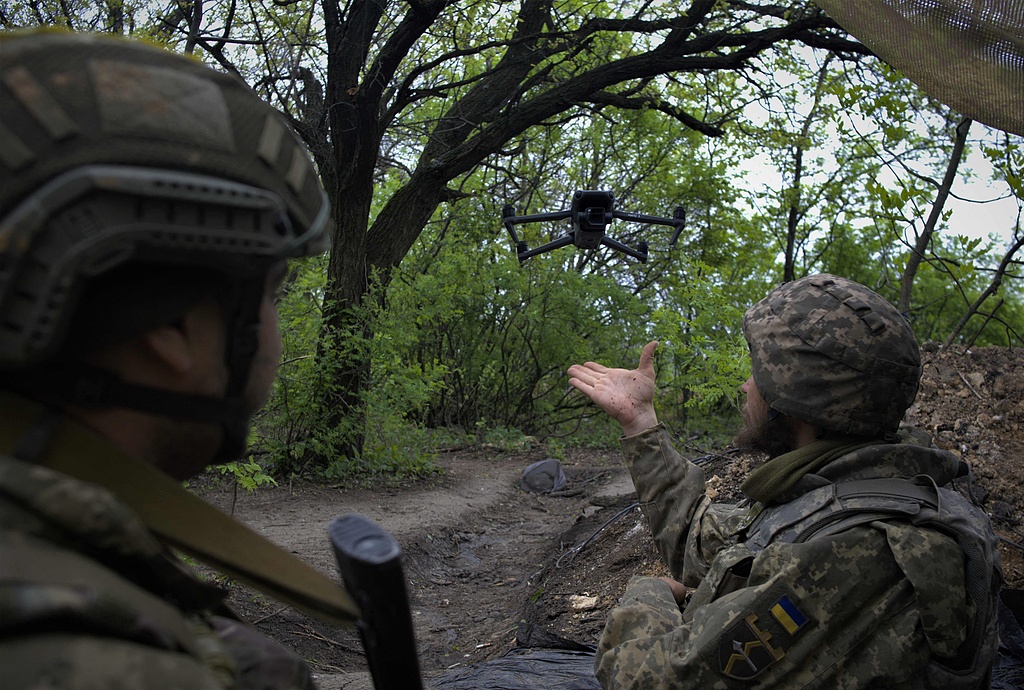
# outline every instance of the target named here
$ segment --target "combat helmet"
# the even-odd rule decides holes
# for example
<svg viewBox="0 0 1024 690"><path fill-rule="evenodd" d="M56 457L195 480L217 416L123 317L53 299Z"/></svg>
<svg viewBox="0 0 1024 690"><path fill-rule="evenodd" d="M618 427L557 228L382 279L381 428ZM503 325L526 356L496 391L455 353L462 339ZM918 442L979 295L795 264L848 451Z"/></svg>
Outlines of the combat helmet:
<svg viewBox="0 0 1024 690"><path fill-rule="evenodd" d="M750 347L752 373L757 389L771 408L820 428L853 435L884 437L894 433L917 393L921 372L920 350L908 320L880 295L852 280L820 273L779 286L747 311L743 320L743 332Z"/></svg>
<svg viewBox="0 0 1024 690"><path fill-rule="evenodd" d="M284 258L325 252L330 220L329 204L310 160L281 115L234 76L220 73L195 60L145 43L106 36L46 31L0 35L0 376L9 385L31 374L33 390L77 404L126 406L183 418L216 418L237 437L246 433L237 409L257 342L259 305L267 272ZM198 272L225 277L221 298L227 323L228 392L225 401L192 400L129 384L87 367L65 367L55 376L49 360L63 351L83 294L106 277L134 270L136 275L194 275ZM172 308L122 309L130 330L144 331L149 310L166 319L187 300L188 278L163 291Z"/></svg>

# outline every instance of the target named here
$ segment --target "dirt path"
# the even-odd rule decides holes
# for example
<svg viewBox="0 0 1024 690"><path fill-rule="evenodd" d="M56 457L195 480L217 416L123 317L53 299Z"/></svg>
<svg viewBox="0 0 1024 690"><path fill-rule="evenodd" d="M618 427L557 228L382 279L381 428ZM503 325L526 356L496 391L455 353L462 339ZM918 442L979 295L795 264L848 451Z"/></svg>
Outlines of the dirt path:
<svg viewBox="0 0 1024 690"><path fill-rule="evenodd" d="M283 545L323 572L337 578L335 562L326 534L326 525L337 515L356 512L370 517L395 536L403 550L422 669L427 677L446 669L499 656L513 646L518 622L530 614L530 604L544 594L540 575L573 544L560 541L576 525L593 520L629 498L634 489L617 453L576 453L562 463L570 481L567 490L555 495L535 495L518 488L523 467L544 456L536 452L509 454L497 452L486 458L475 452L446 454L438 458L445 474L412 487L346 489L305 484L238 495L234 515L271 540ZM321 690L369 688L360 642L353 632L333 629L242 586L233 585L231 604L266 633L288 644L312 661ZM231 509L232 493L227 485L200 487L203 497L225 510Z"/></svg>

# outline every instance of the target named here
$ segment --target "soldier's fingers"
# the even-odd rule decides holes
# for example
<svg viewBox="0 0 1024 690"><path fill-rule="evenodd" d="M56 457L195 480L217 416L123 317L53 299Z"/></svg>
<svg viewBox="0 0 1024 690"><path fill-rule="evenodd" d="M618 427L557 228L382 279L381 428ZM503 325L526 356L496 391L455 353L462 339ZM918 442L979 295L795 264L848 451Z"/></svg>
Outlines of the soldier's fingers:
<svg viewBox="0 0 1024 690"><path fill-rule="evenodd" d="M572 365L567 371L567 375L570 377L582 378L585 377L590 379L591 375L587 369L582 365Z"/></svg>
<svg viewBox="0 0 1024 690"><path fill-rule="evenodd" d="M592 388L601 377L586 369L579 369L575 371L570 370L570 383L573 383L574 380Z"/></svg>

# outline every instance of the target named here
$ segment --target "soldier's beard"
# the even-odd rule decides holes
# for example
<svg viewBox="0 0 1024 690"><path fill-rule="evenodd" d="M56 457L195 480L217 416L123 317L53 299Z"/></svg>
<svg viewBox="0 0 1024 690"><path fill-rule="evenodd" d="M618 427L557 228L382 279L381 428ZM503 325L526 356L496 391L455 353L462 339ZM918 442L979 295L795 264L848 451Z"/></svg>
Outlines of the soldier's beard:
<svg viewBox="0 0 1024 690"><path fill-rule="evenodd" d="M733 442L736 448L764 452L773 457L795 450L795 435L785 416L774 411L762 400L752 406L750 398L742 407L743 425L735 437Z"/></svg>

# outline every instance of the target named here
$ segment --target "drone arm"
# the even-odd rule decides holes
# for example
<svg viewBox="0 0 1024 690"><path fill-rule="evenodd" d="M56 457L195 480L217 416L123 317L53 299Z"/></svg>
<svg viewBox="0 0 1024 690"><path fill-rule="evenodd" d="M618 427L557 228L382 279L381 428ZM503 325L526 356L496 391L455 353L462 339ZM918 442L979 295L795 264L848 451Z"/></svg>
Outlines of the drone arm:
<svg viewBox="0 0 1024 690"><path fill-rule="evenodd" d="M513 241L517 245L517 249L521 243L514 228L515 220L515 209L511 204L507 204L503 208L502 214L503 224L509 233Z"/></svg>
<svg viewBox="0 0 1024 690"><path fill-rule="evenodd" d="M606 236L601 239L601 244L611 247L636 259L642 263L646 263L648 258L648 250L646 242L640 242L638 248L635 249L619 241Z"/></svg>
<svg viewBox="0 0 1024 690"><path fill-rule="evenodd" d="M613 218L634 222L672 226L675 230L669 244L670 247L674 246L685 226L686 215L684 206L677 206L672 219L641 214L618 211L613 211Z"/></svg>
<svg viewBox="0 0 1024 690"><path fill-rule="evenodd" d="M517 255L521 257L524 253L528 251L528 246L526 242L520 240L514 228L516 219L515 214L515 208L510 204L506 204L503 208L502 216L504 225L511 237L516 249Z"/></svg>
<svg viewBox="0 0 1024 690"><path fill-rule="evenodd" d="M516 224L544 221L547 220L558 220L571 218L572 210L534 214L522 216L514 216L506 220ZM511 208L507 206L506 208Z"/></svg>
<svg viewBox="0 0 1024 690"><path fill-rule="evenodd" d="M570 233L546 244L531 250L525 249L525 243L523 243L523 251L517 251L517 258L522 262L533 256L553 250L574 243L574 235Z"/></svg>
<svg viewBox="0 0 1024 690"><path fill-rule="evenodd" d="M676 207L673 218L675 230L669 244L670 248L674 247L683 230L685 227L686 217L685 208L681 205Z"/></svg>
<svg viewBox="0 0 1024 690"><path fill-rule="evenodd" d="M573 241L571 236L557 240L534 250L529 250L526 242L520 240L514 228L515 224L535 222L549 220L559 220L571 217L571 210L520 216L515 216L515 209L510 203L503 207L502 217L504 225L516 246L517 256L521 262L525 259L548 250L569 244Z"/></svg>
<svg viewBox="0 0 1024 690"><path fill-rule="evenodd" d="M641 214L618 211L613 211L614 218L633 222L666 225L674 225L675 221L672 219Z"/></svg>

